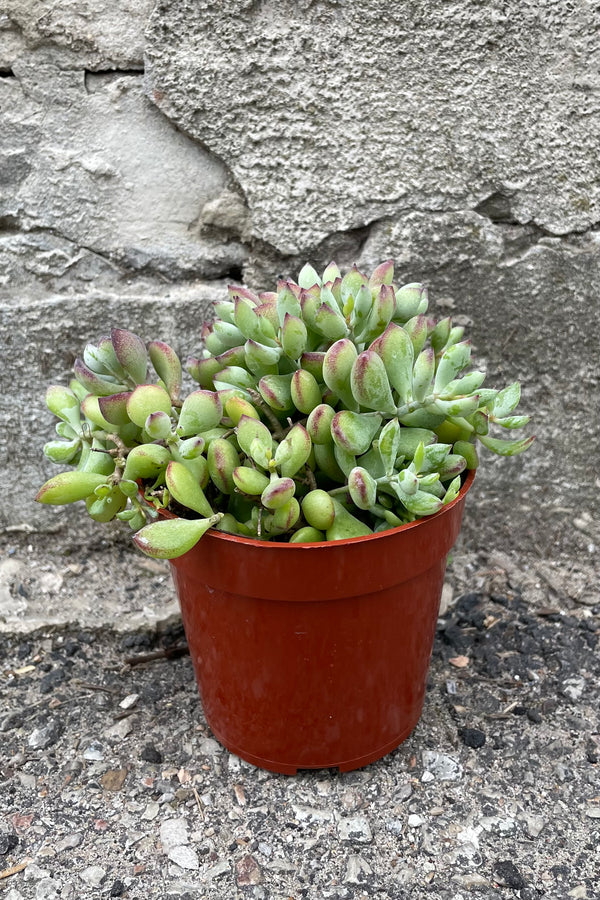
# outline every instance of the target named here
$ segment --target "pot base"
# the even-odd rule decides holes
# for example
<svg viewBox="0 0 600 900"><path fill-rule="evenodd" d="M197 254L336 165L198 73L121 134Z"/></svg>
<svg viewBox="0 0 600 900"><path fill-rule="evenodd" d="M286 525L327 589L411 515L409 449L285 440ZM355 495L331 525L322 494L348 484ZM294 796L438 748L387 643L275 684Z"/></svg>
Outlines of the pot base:
<svg viewBox="0 0 600 900"><path fill-rule="evenodd" d="M420 710L413 723L406 727L398 737L389 741L377 749L358 757L342 761L326 761L309 765L303 764L295 765L290 762L280 762L262 757L248 752L242 748L233 745L222 735L209 724L214 737L229 751L250 764L275 773L286 775L295 775L300 771L307 771L325 769L337 769L341 772L347 772L362 768L386 756L400 746L413 732L420 718L421 710Z"/></svg>

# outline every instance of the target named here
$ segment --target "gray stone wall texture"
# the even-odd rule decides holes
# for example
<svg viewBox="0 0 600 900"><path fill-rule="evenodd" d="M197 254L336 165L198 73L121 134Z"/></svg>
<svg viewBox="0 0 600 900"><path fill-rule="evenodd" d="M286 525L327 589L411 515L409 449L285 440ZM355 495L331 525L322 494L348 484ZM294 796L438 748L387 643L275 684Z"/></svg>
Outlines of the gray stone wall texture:
<svg viewBox="0 0 600 900"><path fill-rule="evenodd" d="M524 410L534 413L535 445L525 456L510 460L485 459L469 504L465 532L470 543L595 565L599 547L600 171L600 10L592 0L447 0L365 0L360 4L336 0L68 0L0 0L0 290L2 365L0 461L15 492L0 512L3 527L81 520L72 510L52 513L31 503L35 488L53 469L40 455L53 421L42 403L46 383L64 378L83 344L115 324L170 341L185 353L198 348L199 328L209 304L232 281L267 290L279 274L295 275L301 263L372 266L393 256L399 281L425 281L435 310L468 325L477 357L487 365L490 383L522 380Z"/></svg>

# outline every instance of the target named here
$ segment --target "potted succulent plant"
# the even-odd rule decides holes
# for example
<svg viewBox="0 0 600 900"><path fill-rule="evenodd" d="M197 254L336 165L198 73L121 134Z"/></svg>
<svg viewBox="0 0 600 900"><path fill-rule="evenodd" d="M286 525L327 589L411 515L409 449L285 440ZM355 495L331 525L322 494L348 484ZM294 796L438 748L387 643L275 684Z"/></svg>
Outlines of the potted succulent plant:
<svg viewBox="0 0 600 900"><path fill-rule="evenodd" d="M393 261L386 261L367 277L355 267L343 276L333 262L320 275L307 264L296 281L279 281L276 292L256 294L243 287L230 287L228 298L215 302L215 322L202 326L203 355L187 359L187 371L200 387L182 392L182 366L172 347L157 339L146 345L138 336L121 328L85 348L69 387L50 386L46 396L47 407L60 419L57 438L44 446L46 457L72 467L45 483L35 498L42 503L65 504L83 499L91 517L103 523L116 518L129 522L138 548L150 556L170 559L207 721L224 744L244 758L275 771L331 766L352 769L384 755L408 735L420 717L447 554L458 534L465 497L478 464L477 443L502 456L522 453L534 439L504 440L490 434L490 428L520 429L529 419L514 412L521 396L518 382L500 390L483 388L484 372L470 369L471 345L451 320L428 317L427 291L421 284L393 285ZM148 361L157 374L148 378Z"/></svg>

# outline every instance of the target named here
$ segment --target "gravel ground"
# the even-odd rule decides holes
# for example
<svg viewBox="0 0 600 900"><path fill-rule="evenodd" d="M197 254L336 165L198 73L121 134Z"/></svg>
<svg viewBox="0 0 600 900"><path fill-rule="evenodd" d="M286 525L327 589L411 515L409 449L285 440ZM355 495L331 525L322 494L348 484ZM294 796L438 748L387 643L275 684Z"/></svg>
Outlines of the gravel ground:
<svg viewBox="0 0 600 900"><path fill-rule="evenodd" d="M72 548L66 556L28 536L14 539L3 558L5 609L20 596L27 608L12 626L5 616L0 642L0 895L5 900L103 897L274 900L388 898L547 898L597 898L600 875L600 654L600 599L577 571L546 571L503 557L458 553L452 564L436 641L422 722L407 741L386 758L352 774L326 770L282 776L256 769L219 747L205 723L178 618L171 614L172 593L163 568L140 568L137 557L123 549L128 579L118 594L105 583L106 604L130 601L119 631L106 628L85 591L106 581L105 562L116 547ZM58 600L78 593L85 598L78 624L62 625ZM162 617L143 600L150 589L163 598ZM38 628L45 601L49 625ZM145 608L145 626L135 624ZM49 582L59 573L61 589Z"/></svg>

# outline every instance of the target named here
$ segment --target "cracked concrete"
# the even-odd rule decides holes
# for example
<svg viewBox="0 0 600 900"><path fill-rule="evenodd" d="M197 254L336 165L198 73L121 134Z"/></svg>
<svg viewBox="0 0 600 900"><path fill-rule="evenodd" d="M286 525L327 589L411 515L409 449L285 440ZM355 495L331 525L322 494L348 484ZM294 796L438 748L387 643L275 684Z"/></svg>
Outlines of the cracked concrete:
<svg viewBox="0 0 600 900"><path fill-rule="evenodd" d="M219 195L226 183L225 170L213 157L177 131L146 102L142 90L142 76L117 72L85 75L80 68L65 68L60 54L52 48L22 54L13 63L14 78L2 80L0 88L5 96L2 112L5 139L2 147L9 189L0 203L0 215L21 232L50 233L120 264L130 274L144 269L164 275L170 281L184 278L221 276L234 265L241 266L246 254L243 247L228 240L217 240L199 233L198 221L205 204ZM28 259L18 252L3 274L3 282L17 288L26 278ZM12 246L10 231L2 240Z"/></svg>
<svg viewBox="0 0 600 900"><path fill-rule="evenodd" d="M472 505L472 538L505 551L524 544L533 555L597 565L600 534L596 515L599 459L598 380L600 213L598 58L593 4L585 2L572 11L559 2L448 3L434 14L425 0L390 5L378 0L357 7L329 1L227 0L223 3L76 0L4 0L0 20L0 302L3 355L0 456L23 503L0 514L1 524L44 528L71 515L38 510L30 499L48 467L39 453L52 425L42 403L46 383L67 378L70 364L85 342L115 323L172 341L185 354L194 350L210 299L222 295L226 282L244 280L256 289L271 289L278 275L294 275L307 257L318 268L334 257L343 268L357 262L365 269L394 256L398 280L427 282L434 312L452 315L469 327L476 353L489 370L489 383L522 380L525 409L533 413L537 442L526 457L508 461L485 460ZM14 427L14 384L19 385L20 429ZM591 517L584 531L571 523Z"/></svg>
<svg viewBox="0 0 600 900"><path fill-rule="evenodd" d="M599 220L600 189L588 174L597 168L598 138L589 125L598 117L594 6L586 3L572 11L556 0L540 7L538 2L450 3L433 15L428 0L390 5L384 0L372 0L361 7L333 2L260 2L229 0L216 8L193 0L158 0L150 17L146 49L149 96L179 127L215 150L229 167L244 192L251 210L254 234L286 254L304 253L332 232L354 228L383 215L398 217L406 206L443 212L451 208L473 208L495 190L511 198L512 215L520 223L532 221L556 234L585 229Z"/></svg>

